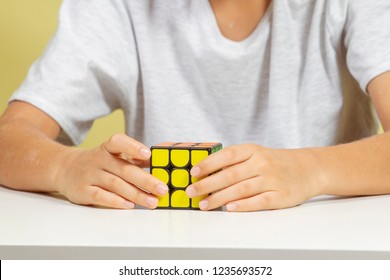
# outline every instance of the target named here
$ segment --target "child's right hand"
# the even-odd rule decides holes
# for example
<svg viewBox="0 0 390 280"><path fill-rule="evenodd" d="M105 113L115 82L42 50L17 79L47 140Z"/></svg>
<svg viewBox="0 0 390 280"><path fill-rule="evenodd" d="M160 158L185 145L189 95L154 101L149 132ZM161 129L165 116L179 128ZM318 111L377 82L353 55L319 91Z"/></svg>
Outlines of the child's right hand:
<svg viewBox="0 0 390 280"><path fill-rule="evenodd" d="M64 195L71 201L77 204L103 206L113 208L127 209L132 208L137 204L153 209L157 207L158 199L156 196L164 196L168 191L168 187L163 183L142 168L149 166L150 150L143 144L123 134L116 134L97 148L90 149L68 148L61 155L63 164L57 173L56 180L56 185L59 192Z"/></svg>

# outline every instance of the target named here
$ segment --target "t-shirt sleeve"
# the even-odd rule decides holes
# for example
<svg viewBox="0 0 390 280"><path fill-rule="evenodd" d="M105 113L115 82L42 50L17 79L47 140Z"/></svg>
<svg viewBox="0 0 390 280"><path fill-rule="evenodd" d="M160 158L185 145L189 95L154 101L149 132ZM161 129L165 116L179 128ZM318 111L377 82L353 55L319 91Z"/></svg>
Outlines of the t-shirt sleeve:
<svg viewBox="0 0 390 280"><path fill-rule="evenodd" d="M18 100L27 102L37 107L52 117L61 127L66 136L61 139L68 139L74 144L81 143L89 130L94 120L105 115L122 106L123 97L129 89L129 84L136 82L137 62L130 20L123 5L123 1L84 0L85 1L64 0L60 10L58 30L41 57L32 65L25 80L9 101Z"/></svg>
<svg viewBox="0 0 390 280"><path fill-rule="evenodd" d="M347 7L347 18L345 28L345 42L347 58L347 65L351 73L359 83L362 90L367 93L367 86L371 80L382 73L390 70L390 0L377 0L373 1L365 0L349 0Z"/></svg>

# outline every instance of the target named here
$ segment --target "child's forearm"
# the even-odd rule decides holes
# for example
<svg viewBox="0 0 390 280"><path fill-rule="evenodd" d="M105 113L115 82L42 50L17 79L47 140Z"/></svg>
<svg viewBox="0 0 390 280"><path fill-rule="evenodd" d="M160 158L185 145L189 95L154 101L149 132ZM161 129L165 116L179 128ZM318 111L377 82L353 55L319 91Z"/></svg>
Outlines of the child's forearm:
<svg viewBox="0 0 390 280"><path fill-rule="evenodd" d="M168 186L141 168L149 166L150 150L143 144L124 134L116 134L97 147L89 149L80 149L73 147L66 147L54 141L60 131L59 125L46 114L30 105L19 103L12 103L0 120L0 149L2 153L0 160L0 184L11 188L30 191L59 192L74 203L85 205L97 205L107 207L123 209L133 208L137 204L150 208L155 208L158 204L157 196L164 196L168 191Z"/></svg>
<svg viewBox="0 0 390 280"><path fill-rule="evenodd" d="M55 178L57 171L61 166L59 155L69 148L61 145L57 143L41 132L37 129L27 124L20 120L15 120L7 123L0 121L0 149L1 153L0 160L0 185L16 189L32 191L41 191L48 192L57 191L55 182Z"/></svg>
<svg viewBox="0 0 390 280"><path fill-rule="evenodd" d="M347 144L330 147L315 149L313 151L322 169L321 176L324 182L321 192L326 194L343 195L369 195L390 193L390 116L389 112L390 96L390 72L385 72L372 80L368 85L367 89L372 102L383 128L386 132L384 134L375 136L362 140Z"/></svg>
<svg viewBox="0 0 390 280"><path fill-rule="evenodd" d="M312 149L311 151L316 160L318 173L320 178L321 185L319 189L321 194L342 195L370 195L390 193L390 132L351 143L328 147Z"/></svg>

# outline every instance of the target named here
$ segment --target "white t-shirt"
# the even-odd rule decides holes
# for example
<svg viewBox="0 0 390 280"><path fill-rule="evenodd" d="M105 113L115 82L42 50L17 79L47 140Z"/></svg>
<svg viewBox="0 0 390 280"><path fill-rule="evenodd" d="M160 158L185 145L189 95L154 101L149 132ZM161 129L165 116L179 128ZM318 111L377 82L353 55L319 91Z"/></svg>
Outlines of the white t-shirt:
<svg viewBox="0 0 390 280"><path fill-rule="evenodd" d="M240 42L232 41L222 36L208 0L64 0L60 13L58 31L43 55L32 67L25 81L12 98L28 102L38 107L56 120L73 143L80 144L94 121L120 107L125 111L127 133L148 145L166 141L221 142L225 145L250 142L270 147L288 148L333 145L342 103L342 77L346 75L355 78L364 92L371 78L390 70L390 0L273 0L260 24L248 38Z"/></svg>

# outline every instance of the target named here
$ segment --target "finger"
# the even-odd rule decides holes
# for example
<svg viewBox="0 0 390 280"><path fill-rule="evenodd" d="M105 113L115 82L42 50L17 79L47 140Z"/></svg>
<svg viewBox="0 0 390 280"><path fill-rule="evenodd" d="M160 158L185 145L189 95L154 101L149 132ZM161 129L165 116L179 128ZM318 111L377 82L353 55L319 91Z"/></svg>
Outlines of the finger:
<svg viewBox="0 0 390 280"><path fill-rule="evenodd" d="M102 168L108 172L139 188L158 196L165 196L169 189L167 185L157 178L152 175L148 172L138 167L123 160L119 159L114 159Z"/></svg>
<svg viewBox="0 0 390 280"><path fill-rule="evenodd" d="M132 163L137 166L141 168L149 168L150 166L150 160L140 160L134 159Z"/></svg>
<svg viewBox="0 0 390 280"><path fill-rule="evenodd" d="M226 168L214 174L204 178L191 185L187 187L186 192L189 197L194 197L210 193L230 187L237 189L233 185L257 176L257 170L253 167L255 166L248 163L243 163L235 165Z"/></svg>
<svg viewBox="0 0 390 280"><path fill-rule="evenodd" d="M96 186L92 186L87 189L84 194L86 197L86 201L82 204L87 204L91 205L109 207L109 208L124 209L133 209L135 206L133 202L129 201L118 195L111 192L105 190Z"/></svg>
<svg viewBox="0 0 390 280"><path fill-rule="evenodd" d="M221 150L217 152L212 154L205 159L200 162L195 166L191 170L191 175L197 178L208 175L224 168L244 161L250 158L252 154L251 150L249 149L250 145L234 145Z"/></svg>
<svg viewBox="0 0 390 280"><path fill-rule="evenodd" d="M108 172L104 172L99 179L99 186L104 189L108 191L116 194L126 199L135 203L146 207L152 209L157 208L159 200L154 196L145 192L131 184L116 176Z"/></svg>
<svg viewBox="0 0 390 280"><path fill-rule="evenodd" d="M151 155L150 149L143 144L128 136L124 134L115 134L107 141L102 144L102 148L103 148L108 152L112 154L117 155L125 154L124 157L144 160L149 159Z"/></svg>
<svg viewBox="0 0 390 280"><path fill-rule="evenodd" d="M255 195L269 190L266 187L262 185L261 179L259 177L255 177L250 179L242 181L236 184L224 189L214 193L201 201L199 204L200 210L211 210L225 205L230 202L235 201L242 199L251 197Z"/></svg>
<svg viewBox="0 0 390 280"><path fill-rule="evenodd" d="M279 193L276 191L268 191L263 193L244 199L231 202L226 205L226 210L232 212L240 212L266 210L270 210L290 207L298 205L293 203L286 203L286 200L281 198Z"/></svg>
<svg viewBox="0 0 390 280"><path fill-rule="evenodd" d="M123 153L119 155L115 155L115 156L128 162L141 168L146 168L150 167L150 159L145 159L147 160L142 159L132 158L128 155ZM111 153L110 155L112 155Z"/></svg>

